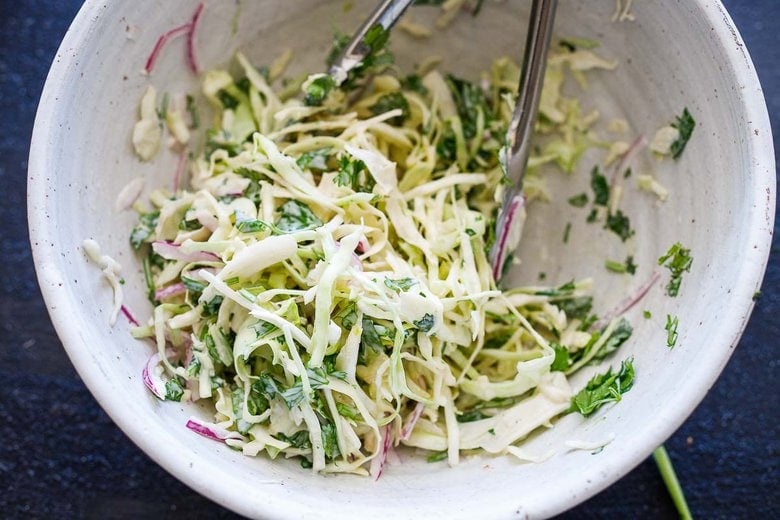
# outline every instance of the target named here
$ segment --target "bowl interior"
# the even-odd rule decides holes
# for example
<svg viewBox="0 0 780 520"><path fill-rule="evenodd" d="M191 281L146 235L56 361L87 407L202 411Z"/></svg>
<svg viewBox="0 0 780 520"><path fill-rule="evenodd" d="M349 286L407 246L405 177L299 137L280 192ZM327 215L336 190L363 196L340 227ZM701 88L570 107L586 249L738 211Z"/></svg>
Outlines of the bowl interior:
<svg viewBox="0 0 780 520"><path fill-rule="evenodd" d="M470 457L454 468L429 463L410 452L402 452L403 464L389 466L379 481L350 476L322 477L300 468L296 462L249 458L183 428L188 416L208 413L191 405L157 401L144 387L140 375L152 346L131 339L125 320L108 327L111 291L80 250L83 239L93 238L124 267L126 304L144 319L149 315L139 262L126 241L135 218L131 212L115 213L113 204L120 189L136 176L144 176L146 189L170 185L177 158L165 152L151 163L141 164L132 154L130 138L139 100L147 83L170 93L197 90L197 78L185 69L182 39L167 46L150 77L140 73L158 35L186 21L194 4L185 0L120 2L87 1L60 48L45 89L35 127L30 163L30 228L40 283L57 330L76 367L103 407L142 449L184 482L224 505L249 516L326 517L375 512L389 518L423 515L433 518L543 516L557 513L592 495L627 472L669 436L700 401L726 363L748 317L766 262L774 210L774 163L768 119L752 64L727 14L717 2L636 2L633 22L611 22L614 1L561 2L555 28L559 36L597 39L601 54L620 63L615 71L594 73L582 94L583 110L599 110L601 134L612 118L624 118L631 128L622 140L653 134L687 107L698 123L687 149L678 161L659 161L644 153L633 163L634 174L653 174L671 193L665 204L627 180L623 207L637 233L626 245L596 224L585 223L586 211L565 203L570 196L589 190L589 169L604 158L598 151L585 156L574 176L553 172L546 175L552 202L532 204L512 281L536 285L540 271L551 285L582 277L594 277L599 310L608 310L651 275L657 259L676 240L690 248L695 260L677 299L664 296L665 276L627 316L635 326L634 336L608 364L633 355L637 372L635 388L618 403L585 420L571 414L556 421L555 428L533 436L524 447L537 455L554 449L556 455L542 464L521 464L506 457ZM242 50L255 64L268 64L287 48L295 52L291 72L322 70L334 26L348 33L369 10L371 2L357 2L346 12L341 1L239 2L207 1L196 43L202 68L225 67L236 50ZM476 79L495 56L521 56L527 12L526 1L486 2L478 17L460 16L447 31L436 31L430 40L416 40L396 30L392 44L402 68L409 68L428 55L442 55L441 69ZM635 276L609 274L604 267L605 258L622 260L630 253L639 267ZM596 441L614 435L615 440L598 455L566 448L566 440ZM674 350L666 348L665 315L678 315L680 337ZM416 7L409 15L419 22L435 20L436 7ZM599 367L592 367L572 379L578 389ZM572 226L567 244L561 239L568 223Z"/></svg>

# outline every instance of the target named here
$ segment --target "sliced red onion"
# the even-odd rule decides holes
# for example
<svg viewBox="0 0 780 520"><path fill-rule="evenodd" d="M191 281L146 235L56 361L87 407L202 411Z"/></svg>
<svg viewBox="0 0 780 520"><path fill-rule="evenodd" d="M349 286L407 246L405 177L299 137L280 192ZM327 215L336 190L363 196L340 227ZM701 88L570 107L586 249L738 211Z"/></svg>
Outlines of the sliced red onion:
<svg viewBox="0 0 780 520"><path fill-rule="evenodd" d="M177 193L180 187L182 178L186 163L187 155L184 151L179 156L176 169L174 173L173 184L173 191Z"/></svg>
<svg viewBox="0 0 780 520"><path fill-rule="evenodd" d="M362 254L368 250L370 246L368 242L365 237L362 237L359 241L357 245L356 250L357 252Z"/></svg>
<svg viewBox="0 0 780 520"><path fill-rule="evenodd" d="M147 59L145 70L147 74L151 73L160 54L167 43L174 38L182 35L186 35L186 52L187 63L189 67L194 74L199 74L199 69L197 62L194 41L195 32L204 7L204 3L199 3L195 10L191 19L188 23L182 25L174 28L161 35L158 39L152 51Z"/></svg>
<svg viewBox="0 0 780 520"><path fill-rule="evenodd" d="M145 71L147 74L151 73L158 58L165 45L172 39L178 36L186 34L190 31L190 23L188 23L174 28L161 35L158 39L152 51L147 59L145 66Z"/></svg>
<svg viewBox="0 0 780 520"><path fill-rule="evenodd" d="M171 260L178 260L188 262L206 262L221 261L218 256L209 252L198 251L187 253L181 251L180 245L165 241L156 241L152 243L153 251L166 259Z"/></svg>
<svg viewBox="0 0 780 520"><path fill-rule="evenodd" d="M130 181L118 194L115 203L115 211L118 212L123 211L131 207L139 197L143 190L145 182L143 178L137 177Z"/></svg>
<svg viewBox="0 0 780 520"><path fill-rule="evenodd" d="M185 350L184 365L185 367L189 368L192 361L194 357L193 355L192 342L189 335L184 336L186 340L184 343Z"/></svg>
<svg viewBox="0 0 780 520"><path fill-rule="evenodd" d="M380 479L387 457L387 456L392 444L391 425L387 425L380 429L381 442L382 444L379 452L376 457L373 458L370 465L370 475L376 480Z"/></svg>
<svg viewBox="0 0 780 520"><path fill-rule="evenodd" d="M619 303L616 307L601 318L591 326L591 331L599 330L606 326L611 320L620 316L628 311L644 297L653 285L657 282L660 277L658 270L654 270L649 279L640 286L631 294Z"/></svg>
<svg viewBox="0 0 780 520"><path fill-rule="evenodd" d="M237 432L230 431L214 423L206 422L194 417L190 417L185 425L189 429L203 436L214 440L223 441L227 439L236 439L243 440L246 438Z"/></svg>
<svg viewBox="0 0 780 520"><path fill-rule="evenodd" d="M617 179L619 174L625 170L632 160L641 150L647 146L648 142L646 137L642 134L633 141L616 165L612 173L611 184L614 184Z"/></svg>
<svg viewBox="0 0 780 520"><path fill-rule="evenodd" d="M195 32L197 28L200 17L204 8L204 4L201 2L197 6L195 11L189 24L189 30L187 34L187 59L189 67L194 74L199 74L199 68L197 62L196 51L194 42Z"/></svg>
<svg viewBox="0 0 780 520"><path fill-rule="evenodd" d="M496 238L496 242L493 246L494 250L492 269L494 280L499 280L507 256L509 245L509 239L512 233L514 224L516 225L518 211L522 208L525 202L525 198L521 193L512 198L508 206L504 212L498 223L499 227Z"/></svg>
<svg viewBox="0 0 780 520"><path fill-rule="evenodd" d="M417 422L421 416L424 410L424 404L418 401L413 411L410 413L406 423L403 427L401 431L400 438L401 441L405 441L409 439Z"/></svg>
<svg viewBox="0 0 780 520"><path fill-rule="evenodd" d="M120 305L120 309L123 314L127 319L131 325L135 326L139 326L140 325L138 321L131 312L125 305Z"/></svg>
<svg viewBox="0 0 780 520"><path fill-rule="evenodd" d="M144 383L147 387L155 396L161 400L165 400L165 381L160 376L157 370L156 370L160 362L160 358L159 353L154 353L148 360L142 371L142 378Z"/></svg>
<svg viewBox="0 0 780 520"><path fill-rule="evenodd" d="M176 296L182 294L186 293L186 288L183 283L179 282L180 283L175 283L162 288L155 291L155 300L162 300Z"/></svg>

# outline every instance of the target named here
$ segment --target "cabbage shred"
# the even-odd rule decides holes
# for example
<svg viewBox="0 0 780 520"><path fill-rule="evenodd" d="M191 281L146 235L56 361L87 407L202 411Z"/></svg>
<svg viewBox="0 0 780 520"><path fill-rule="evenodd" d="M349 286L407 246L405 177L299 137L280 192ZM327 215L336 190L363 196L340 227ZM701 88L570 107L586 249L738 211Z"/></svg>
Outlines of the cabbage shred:
<svg viewBox="0 0 780 520"><path fill-rule="evenodd" d="M613 352L631 333L628 323L613 321L603 330L593 331L589 279L557 287L497 288L487 257L504 180L500 159L519 71L509 59L498 59L479 84L435 71L404 77L372 69L373 76L353 76L341 89L319 74L302 83L303 96L281 97L261 72L239 53L237 75L219 69L204 74L203 93L215 114L201 154L190 161L189 189L172 193L155 191L131 236L132 246L146 255L145 272L154 311L148 325L135 329L134 336L154 338L166 380L166 399L213 402L215 427L238 433L223 441L248 455L298 457L303 465L319 472L367 473L373 459L384 460L387 446L403 445L430 451L432 459L457 463L462 452L504 453L531 432L586 400L570 388L566 375ZM578 102L561 94L562 75L571 69L584 82L583 70L615 66L586 50L552 56L539 122L540 146L531 159L525 194L530 198L546 198L540 166L551 162L569 173L587 148L604 145L589 130L597 115L581 115ZM169 243L153 252L148 243ZM588 414L599 403L587 400ZM206 126L205 117L191 126ZM386 50L379 64L387 66Z"/></svg>

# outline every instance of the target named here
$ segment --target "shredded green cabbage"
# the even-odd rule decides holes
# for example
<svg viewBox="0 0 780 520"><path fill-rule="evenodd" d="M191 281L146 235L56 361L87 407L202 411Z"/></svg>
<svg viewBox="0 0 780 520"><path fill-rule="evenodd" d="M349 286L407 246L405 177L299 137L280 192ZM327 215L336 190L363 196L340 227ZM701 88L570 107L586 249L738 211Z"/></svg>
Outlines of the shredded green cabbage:
<svg viewBox="0 0 780 520"><path fill-rule="evenodd" d="M389 447L401 445L445 453L451 465L464 453L522 453L515 443L569 409L573 393L566 375L593 359L601 359L628 337L616 323L593 332L589 280L556 287L532 287L503 291L496 286L486 254L491 245L503 176L499 160L520 69L508 59L497 60L479 85L435 70L416 76L377 75L356 91L318 90L317 104L304 105L303 96L281 96L241 53L237 76L221 69L204 74L202 92L215 114L202 151L189 161L189 189L172 193L156 190L135 231L133 245L146 255L147 281L155 310L147 325L134 329L134 336L154 338L169 400L208 400L214 408L214 432L230 446L248 455L296 457L315 471L367 474L371 465L383 460ZM598 114L583 114L577 101L561 91L564 75L616 66L587 50L551 56L538 127L542 145L532 156L525 188L528 199L546 197L540 165L551 163L570 173L587 147L609 147L589 131ZM194 142L180 112L169 112L168 127L180 143ZM149 159L157 149L144 137L141 156ZM144 102L144 127L149 127L151 95ZM315 76L303 84L304 92L315 84Z"/></svg>

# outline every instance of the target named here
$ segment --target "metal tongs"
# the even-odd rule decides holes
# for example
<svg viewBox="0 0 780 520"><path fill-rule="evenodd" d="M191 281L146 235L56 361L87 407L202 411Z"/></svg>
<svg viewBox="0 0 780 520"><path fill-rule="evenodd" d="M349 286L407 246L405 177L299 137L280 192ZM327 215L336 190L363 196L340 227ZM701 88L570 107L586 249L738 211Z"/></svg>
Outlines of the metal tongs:
<svg viewBox="0 0 780 520"><path fill-rule="evenodd" d="M519 84L519 88L513 115L508 128L508 138L506 156L506 173L509 183L505 188L502 202L496 221L496 238L490 251L490 259L494 278L497 282L502 276L505 262L512 251L516 248L520 238L521 224L518 220L524 210L525 199L522 193L522 185L530 152L530 142L537 116L540 97L542 90L548 53L557 5L557 0L533 0Z"/></svg>
<svg viewBox="0 0 780 520"><path fill-rule="evenodd" d="M505 186L502 203L496 221L496 239L489 253L494 279L499 281L507 258L517 245L520 237L521 225L518 218L524 210L524 198L522 194L522 185L530 151L530 141L537 116L546 67L546 62L558 0L532 0L531 10L515 108L508 129L506 159L506 172L509 184ZM378 24L386 30L391 28L414 0L382 0L353 36L329 70L330 74L339 85L347 78L349 72L366 57L371 50L364 42L364 38L370 29Z"/></svg>

